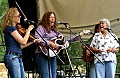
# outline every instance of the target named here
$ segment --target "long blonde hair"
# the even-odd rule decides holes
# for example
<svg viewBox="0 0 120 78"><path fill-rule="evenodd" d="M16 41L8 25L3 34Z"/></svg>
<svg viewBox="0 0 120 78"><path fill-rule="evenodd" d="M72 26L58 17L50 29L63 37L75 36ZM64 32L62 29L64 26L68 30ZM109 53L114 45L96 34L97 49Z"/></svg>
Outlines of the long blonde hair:
<svg viewBox="0 0 120 78"><path fill-rule="evenodd" d="M2 30L4 34L4 32L6 27L8 26L12 26L12 21L13 15L19 10L15 7L11 7L13 8L10 8L7 10L5 14L2 18Z"/></svg>

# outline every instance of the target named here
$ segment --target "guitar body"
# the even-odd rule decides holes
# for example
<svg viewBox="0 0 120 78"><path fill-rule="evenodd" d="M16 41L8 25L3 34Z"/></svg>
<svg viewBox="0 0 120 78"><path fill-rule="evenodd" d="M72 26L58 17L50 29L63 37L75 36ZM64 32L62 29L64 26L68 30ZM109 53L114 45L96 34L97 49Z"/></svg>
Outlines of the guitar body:
<svg viewBox="0 0 120 78"><path fill-rule="evenodd" d="M59 54L60 51L68 47L69 45L68 41L65 41L64 43L64 37L60 35L60 36L52 38L50 41L55 43L57 45L57 49L55 49L51 47L50 47L47 49L46 45L40 44L40 46L39 46L43 53L44 53L47 57L49 52L49 57L53 57Z"/></svg>
<svg viewBox="0 0 120 78"><path fill-rule="evenodd" d="M83 57L84 62L90 62L94 59L94 55L91 53L90 52L89 57L86 53L86 49L84 47L82 54L83 54L82 59ZM88 47L89 47L89 46L88 45Z"/></svg>
<svg viewBox="0 0 120 78"><path fill-rule="evenodd" d="M39 47L46 56L48 56L48 52L49 53L49 57L53 57L59 54L60 51L67 48L69 46L69 42L64 39L63 35L58 35L60 36L57 36L51 39L50 41L56 44L57 45L57 49L55 49L51 47L50 47L47 49L46 45L44 45L41 43ZM90 33L90 30L84 30L84 31L79 33L78 35L77 33L75 37L73 36L72 38L68 39L68 40L76 38L76 37L80 37L82 34L86 34Z"/></svg>

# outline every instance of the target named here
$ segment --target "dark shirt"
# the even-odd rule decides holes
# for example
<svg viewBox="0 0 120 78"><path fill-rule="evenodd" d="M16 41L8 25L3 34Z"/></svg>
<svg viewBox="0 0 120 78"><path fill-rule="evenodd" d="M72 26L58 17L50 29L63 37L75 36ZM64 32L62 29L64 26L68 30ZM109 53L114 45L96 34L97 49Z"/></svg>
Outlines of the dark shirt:
<svg viewBox="0 0 120 78"><path fill-rule="evenodd" d="M11 34L13 31L18 30L13 26L8 26L5 30L4 37L5 39L6 51L9 51L22 54L21 50L21 46L20 45Z"/></svg>

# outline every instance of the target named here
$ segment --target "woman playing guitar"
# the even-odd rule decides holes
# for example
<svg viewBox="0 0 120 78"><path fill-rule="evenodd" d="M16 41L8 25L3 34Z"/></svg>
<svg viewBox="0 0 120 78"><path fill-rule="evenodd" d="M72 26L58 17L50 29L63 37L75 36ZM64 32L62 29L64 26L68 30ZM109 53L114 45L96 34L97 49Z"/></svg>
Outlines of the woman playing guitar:
<svg viewBox="0 0 120 78"><path fill-rule="evenodd" d="M83 51L83 59L84 61L89 63L90 65L89 71L90 69L89 74L89 78L96 78L96 75L94 65L94 55L83 46L82 45ZM92 37L87 41L87 46L89 47L91 43L93 37L95 33L97 33L101 31L100 29L100 25L98 24L97 24L94 29L94 33Z"/></svg>

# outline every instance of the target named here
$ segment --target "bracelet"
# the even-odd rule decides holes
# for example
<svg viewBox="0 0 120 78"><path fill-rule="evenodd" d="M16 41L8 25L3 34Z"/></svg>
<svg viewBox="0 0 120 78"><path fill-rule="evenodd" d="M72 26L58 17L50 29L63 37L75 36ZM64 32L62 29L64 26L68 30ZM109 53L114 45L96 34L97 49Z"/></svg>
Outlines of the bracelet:
<svg viewBox="0 0 120 78"><path fill-rule="evenodd" d="M98 49L96 49L96 53L98 53Z"/></svg>
<svg viewBox="0 0 120 78"><path fill-rule="evenodd" d="M112 52L114 51L112 47L111 53Z"/></svg>
<svg viewBox="0 0 120 78"><path fill-rule="evenodd" d="M35 43L36 41L37 40L32 41Z"/></svg>

